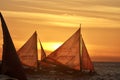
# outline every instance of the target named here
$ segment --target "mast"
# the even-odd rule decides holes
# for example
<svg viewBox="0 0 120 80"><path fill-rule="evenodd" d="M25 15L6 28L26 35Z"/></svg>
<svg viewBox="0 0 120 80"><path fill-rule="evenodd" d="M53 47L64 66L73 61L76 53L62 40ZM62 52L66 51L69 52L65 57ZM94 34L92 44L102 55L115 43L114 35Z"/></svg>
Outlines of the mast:
<svg viewBox="0 0 120 80"><path fill-rule="evenodd" d="M79 41L80 39L79 43L80 41L79 46L80 47L79 52L80 52L79 55L80 59L79 57L80 61L80 72L82 72L82 43L81 45L82 41L81 37L82 39L81 30L81 23L80 25L80 37Z"/></svg>

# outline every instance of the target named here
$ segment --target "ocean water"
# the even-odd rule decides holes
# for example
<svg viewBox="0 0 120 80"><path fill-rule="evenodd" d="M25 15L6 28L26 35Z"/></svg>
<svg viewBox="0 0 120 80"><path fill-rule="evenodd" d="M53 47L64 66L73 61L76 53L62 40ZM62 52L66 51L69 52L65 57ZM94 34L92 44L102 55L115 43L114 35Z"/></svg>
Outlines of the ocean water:
<svg viewBox="0 0 120 80"><path fill-rule="evenodd" d="M90 77L90 79L88 80L120 80L120 62L100 62L98 63L97 61L95 64L94 62L95 69L97 73L97 75Z"/></svg>
<svg viewBox="0 0 120 80"><path fill-rule="evenodd" d="M89 75L84 76L86 75L82 76L74 77L71 75L59 75L55 74L49 75L39 75L41 74L33 75L27 75L28 79L29 80L120 80L120 63L118 62L96 62L94 63L95 69L97 74L93 75L91 75L87 76ZM0 75L0 80L6 80L11 78L9 77L4 75ZM14 79L12 80L16 80L18 79Z"/></svg>

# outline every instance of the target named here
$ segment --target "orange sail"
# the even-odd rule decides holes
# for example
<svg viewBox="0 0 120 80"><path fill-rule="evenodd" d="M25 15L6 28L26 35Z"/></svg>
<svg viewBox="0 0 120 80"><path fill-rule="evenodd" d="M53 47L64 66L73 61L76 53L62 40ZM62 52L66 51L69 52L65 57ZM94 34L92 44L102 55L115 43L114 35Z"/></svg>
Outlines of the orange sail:
<svg viewBox="0 0 120 80"><path fill-rule="evenodd" d="M80 44L79 46L80 42L80 29L78 30L64 43L63 42L63 46L62 44L59 48L49 55L48 55L47 59L50 60L56 60L54 61L59 62L63 64L64 65L68 66L70 68L77 69L75 70L80 70L80 57L79 56L80 52L79 48L80 50Z"/></svg>
<svg viewBox="0 0 120 80"><path fill-rule="evenodd" d="M81 31L79 28L67 41L62 44L64 45L62 45L57 49L49 55L48 56L46 59L47 61L52 62L56 64L64 65L70 68L77 70L84 71L82 70L87 70L94 71L94 67L87 51L86 47L82 38Z"/></svg>
<svg viewBox="0 0 120 80"><path fill-rule="evenodd" d="M82 68L83 70L87 70L94 71L94 67L91 60L86 47L84 42L82 38L82 60L81 58L82 62Z"/></svg>
<svg viewBox="0 0 120 80"><path fill-rule="evenodd" d="M39 40L41 48L41 61L45 59L46 58L46 54L44 50L40 41L41 40Z"/></svg>
<svg viewBox="0 0 120 80"><path fill-rule="evenodd" d="M2 62L2 64L1 73L7 75L18 79L19 80L27 80L25 73L19 58L16 51L11 37L6 24L3 17L1 13L0 14L1 21L3 33L3 43L4 41L3 47Z"/></svg>
<svg viewBox="0 0 120 80"><path fill-rule="evenodd" d="M46 67L46 68L50 67L50 65L44 61L46 57L46 54L43 48L41 41L39 40L40 45L41 49L41 59L39 63L39 66L41 69Z"/></svg>
<svg viewBox="0 0 120 80"><path fill-rule="evenodd" d="M30 67L37 68L38 66L38 56L37 43L37 34L35 31L34 33L29 39L18 51L19 52L17 52L20 58L21 62L25 65L29 66Z"/></svg>

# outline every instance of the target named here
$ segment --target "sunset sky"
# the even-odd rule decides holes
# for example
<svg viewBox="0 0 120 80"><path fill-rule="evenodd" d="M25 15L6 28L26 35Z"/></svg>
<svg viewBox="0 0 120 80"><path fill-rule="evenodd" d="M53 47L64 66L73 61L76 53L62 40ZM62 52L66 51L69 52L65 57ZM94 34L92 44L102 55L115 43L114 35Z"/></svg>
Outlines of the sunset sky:
<svg viewBox="0 0 120 80"><path fill-rule="evenodd" d="M115 61L120 62L120 0L0 0L0 11L3 15L10 32L17 51L22 46L34 32L36 30L38 34L38 37L41 41L45 50L49 51L53 51L71 36L78 29L80 24L81 24L82 30L82 35L92 60L95 61ZM1 41L3 40L2 31L0 27L0 50L2 53L2 46L3 42Z"/></svg>

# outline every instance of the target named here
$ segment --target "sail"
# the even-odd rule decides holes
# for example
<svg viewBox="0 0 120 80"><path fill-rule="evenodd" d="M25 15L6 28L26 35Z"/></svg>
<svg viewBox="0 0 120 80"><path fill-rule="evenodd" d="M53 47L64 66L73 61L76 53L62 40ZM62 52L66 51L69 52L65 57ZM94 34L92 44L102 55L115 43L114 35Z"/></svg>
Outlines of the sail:
<svg viewBox="0 0 120 80"><path fill-rule="evenodd" d="M73 69L80 70L80 29L79 29L64 43L62 44L64 45L62 45L56 50L49 55L48 54L47 60L52 60L52 59L56 61L57 62L59 62L63 64L64 65L68 66L68 67Z"/></svg>
<svg viewBox="0 0 120 80"><path fill-rule="evenodd" d="M37 43L37 34L35 31L33 34L28 40L17 52L21 61L23 64L33 68L37 68L38 66L38 56Z"/></svg>
<svg viewBox="0 0 120 80"><path fill-rule="evenodd" d="M94 71L94 67L91 60L86 47L84 41L82 37L82 60L81 58L82 62L82 68L83 70L87 70Z"/></svg>
<svg viewBox="0 0 120 80"><path fill-rule="evenodd" d="M18 56L15 49L12 39L8 30L7 26L1 13L0 14L1 22L3 33L3 44L4 42L3 47L2 62L2 64L1 73L7 75L18 79L19 80L27 80L26 76L24 72L24 70L22 66Z"/></svg>
<svg viewBox="0 0 120 80"><path fill-rule="evenodd" d="M45 59L46 58L46 54L44 50L40 41L41 40L39 40L41 48L41 61Z"/></svg>

